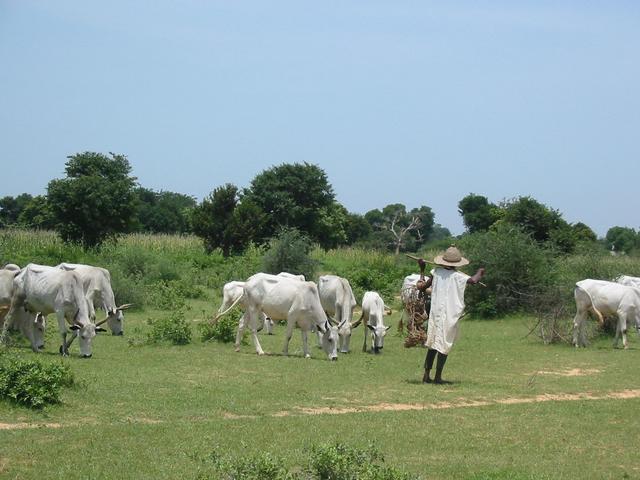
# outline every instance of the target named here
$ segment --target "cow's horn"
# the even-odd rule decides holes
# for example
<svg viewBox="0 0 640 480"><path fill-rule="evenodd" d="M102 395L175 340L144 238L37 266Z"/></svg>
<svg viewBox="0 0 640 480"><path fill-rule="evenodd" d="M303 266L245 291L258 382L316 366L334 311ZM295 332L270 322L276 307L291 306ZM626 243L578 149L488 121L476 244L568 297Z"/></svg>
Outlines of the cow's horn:
<svg viewBox="0 0 640 480"><path fill-rule="evenodd" d="M133 306L134 304L130 303L132 304L124 304L116 308L116 310L125 310Z"/></svg>
<svg viewBox="0 0 640 480"><path fill-rule="evenodd" d="M95 324L97 325L94 326L98 327L105 323L109 319L108 315L106 318Z"/></svg>
<svg viewBox="0 0 640 480"><path fill-rule="evenodd" d="M335 326L337 325L337 322L331 317L327 315L328 322L332 325Z"/></svg>

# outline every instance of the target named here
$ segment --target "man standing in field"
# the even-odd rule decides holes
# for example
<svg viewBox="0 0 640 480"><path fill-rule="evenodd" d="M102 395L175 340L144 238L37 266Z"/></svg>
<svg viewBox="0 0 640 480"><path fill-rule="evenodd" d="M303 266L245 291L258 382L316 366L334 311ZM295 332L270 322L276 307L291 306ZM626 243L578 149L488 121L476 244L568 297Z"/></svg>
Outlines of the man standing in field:
<svg viewBox="0 0 640 480"><path fill-rule="evenodd" d="M441 255L436 256L433 262L436 266L426 280L423 288L432 287L430 315L429 315L426 345L428 349L424 366L425 370L422 383L433 383L440 384L451 383L442 379L442 372L449 353L457 337L459 321L464 311L464 292L467 284L478 284L486 269L480 268L473 277L455 269L469 264L468 260L462 256L459 250L455 246L451 246ZM431 379L430 375L436 355L437 359L435 378Z"/></svg>

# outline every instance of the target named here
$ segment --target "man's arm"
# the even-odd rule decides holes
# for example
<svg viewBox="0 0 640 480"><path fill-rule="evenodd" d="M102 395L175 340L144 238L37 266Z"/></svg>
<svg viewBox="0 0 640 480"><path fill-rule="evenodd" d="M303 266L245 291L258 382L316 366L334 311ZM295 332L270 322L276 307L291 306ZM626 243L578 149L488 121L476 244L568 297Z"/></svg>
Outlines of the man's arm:
<svg viewBox="0 0 640 480"><path fill-rule="evenodd" d="M484 276L485 272L485 268L479 268L475 274L467 279L467 284L475 285L476 284L480 283L480 279Z"/></svg>

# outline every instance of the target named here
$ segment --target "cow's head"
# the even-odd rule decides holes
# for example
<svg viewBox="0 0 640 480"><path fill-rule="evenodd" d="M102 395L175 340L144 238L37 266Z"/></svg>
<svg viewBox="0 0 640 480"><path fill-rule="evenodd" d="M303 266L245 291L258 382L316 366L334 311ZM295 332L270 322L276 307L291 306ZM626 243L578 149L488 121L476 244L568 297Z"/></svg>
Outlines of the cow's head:
<svg viewBox="0 0 640 480"><path fill-rule="evenodd" d="M350 340L352 332L352 326L351 322L350 322L345 319L337 326L341 349L340 350L341 353L348 353L349 349Z"/></svg>
<svg viewBox="0 0 640 480"><path fill-rule="evenodd" d="M125 304L111 309L107 309L107 317L103 320L97 323L96 326L100 326L106 322L109 328L114 336L122 336L124 333L123 327L124 317L124 310L129 308L134 304Z"/></svg>
<svg viewBox="0 0 640 480"><path fill-rule="evenodd" d="M384 338L387 332L391 327L385 327L384 325L376 326L370 325L366 325L370 330L372 335L373 345L373 352L377 354L383 349L384 342Z"/></svg>
<svg viewBox="0 0 640 480"><path fill-rule="evenodd" d="M338 328L331 325L327 320L322 329L319 328L322 333L322 346L329 359L333 361L337 361L337 346L339 338L338 333Z"/></svg>
<svg viewBox="0 0 640 480"><path fill-rule="evenodd" d="M106 331L105 329L91 322L81 323L76 320L70 329L75 332L79 340L80 354L83 358L90 358L92 355L92 341L97 333Z"/></svg>

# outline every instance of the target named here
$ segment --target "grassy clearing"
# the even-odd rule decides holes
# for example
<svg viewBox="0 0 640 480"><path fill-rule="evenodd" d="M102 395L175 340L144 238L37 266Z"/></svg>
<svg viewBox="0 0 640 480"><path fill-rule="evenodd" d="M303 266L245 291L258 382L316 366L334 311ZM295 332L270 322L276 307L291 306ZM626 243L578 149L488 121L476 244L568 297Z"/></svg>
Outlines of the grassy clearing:
<svg viewBox="0 0 640 480"><path fill-rule="evenodd" d="M385 455L388 462L429 478L574 478L578 471L586 478L639 478L640 462L637 457L640 398L552 401L517 404L496 403L509 398L531 398L545 394L589 393L603 398L609 393L640 388L636 365L640 359L640 340L632 334L630 351L612 350L609 338L596 341L590 348L579 350L564 346L545 346L526 335L528 322L521 318L487 322L467 321L444 372L455 384L445 387L419 384L425 350L402 348L400 337L390 336L381 356L361 353L362 330L356 330L352 353L330 363L317 348L311 360L302 359L300 335L293 335L289 358L280 356L285 327L277 327L275 336L260 335L263 347L274 355L257 358L251 345L236 354L231 345L212 342L175 346L169 344L128 346L127 338L146 336L150 328L145 319L164 312L149 311L127 315L127 337L99 336L92 360L65 359L80 384L63 392L62 404L34 412L8 403L0 403L0 423L50 426L0 430L3 450L0 456L0 472L8 478L169 478L194 478L205 473L202 460L217 446L238 455L264 451L277 453L293 464L302 461L305 446L333 440L361 447L373 441ZM361 407L383 404L422 404L427 410L389 411L309 415L302 409ZM215 302L195 300L186 316L193 327L218 306ZM52 336L44 353L34 355L26 347L17 349L25 356L59 363L56 336ZM473 401L487 403L480 406L468 406ZM448 403L450 408L428 409ZM399 317L395 313L390 320L395 325Z"/></svg>

